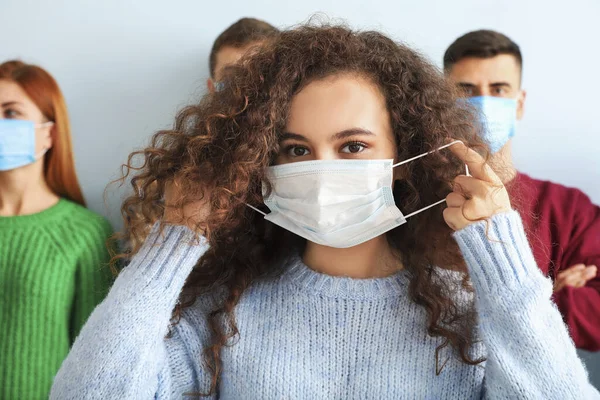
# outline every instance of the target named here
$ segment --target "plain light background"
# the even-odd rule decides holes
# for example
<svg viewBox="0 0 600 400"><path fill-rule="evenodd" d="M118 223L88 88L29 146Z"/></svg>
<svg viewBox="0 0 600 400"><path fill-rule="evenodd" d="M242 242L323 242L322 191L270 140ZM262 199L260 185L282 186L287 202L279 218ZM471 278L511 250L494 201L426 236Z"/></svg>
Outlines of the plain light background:
<svg viewBox="0 0 600 400"><path fill-rule="evenodd" d="M14 58L41 65L57 79L67 99L72 124L77 170L90 208L108 217L117 229L122 226L119 208L124 189L112 188L104 201L103 194L108 182L119 177L120 166L132 150L143 146L155 131L172 125L177 109L200 98L205 91L205 81L208 76L208 55L213 41L222 30L241 17L250 16L263 19L281 28L301 23L317 12L336 21L344 21L356 28L379 30L420 50L439 66L445 49L457 37L471 30L486 28L503 32L520 44L524 57L524 87L528 92L525 115L514 141L516 165L530 175L583 189L597 205L600 201L600 113L598 68L600 61L598 42L600 38L600 0L545 1L539 0L428 0L418 1L398 0L376 1L336 0L266 1L147 0L143 1L117 0L92 1L86 0L0 0L0 62ZM586 355L596 383L600 387L600 355Z"/></svg>

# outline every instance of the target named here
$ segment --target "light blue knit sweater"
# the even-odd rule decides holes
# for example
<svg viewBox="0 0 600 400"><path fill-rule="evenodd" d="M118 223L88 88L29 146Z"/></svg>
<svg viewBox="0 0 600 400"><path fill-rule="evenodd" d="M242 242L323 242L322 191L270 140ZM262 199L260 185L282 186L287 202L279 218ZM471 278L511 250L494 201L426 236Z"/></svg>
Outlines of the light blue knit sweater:
<svg viewBox="0 0 600 400"><path fill-rule="evenodd" d="M598 399L600 395L590 384L558 311L550 300L552 285L536 267L518 215L513 212L493 216L487 232L485 222L476 223L454 235L467 262L475 292L474 304L479 316L479 344L474 347L473 356L487 356L487 361L479 366L464 365L448 348L439 358L447 362L440 375L436 376L435 349L442 339L429 337L426 332L426 315L423 308L410 301L407 295L408 279L403 271L389 278L363 280L322 275L308 268L298 259L292 259L282 276L254 284L242 298L235 312L240 334L238 342L222 350L223 372L218 398L223 399L533 399ZM208 299L199 299L193 307L186 309L171 338L166 339L170 316L187 275L206 249L206 245L190 245L192 234L184 227L168 227L161 237L155 228L143 248L119 277L107 298L92 314L55 379L51 399L182 399L186 393L208 390L208 374L202 366L202 350L209 338L204 317ZM467 307L469 296L461 295Z"/></svg>

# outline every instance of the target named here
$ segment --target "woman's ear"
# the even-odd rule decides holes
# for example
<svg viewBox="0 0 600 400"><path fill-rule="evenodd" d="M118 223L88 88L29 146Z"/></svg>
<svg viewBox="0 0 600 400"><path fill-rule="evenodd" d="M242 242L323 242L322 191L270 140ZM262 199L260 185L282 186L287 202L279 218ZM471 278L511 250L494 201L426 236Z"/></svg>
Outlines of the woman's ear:
<svg viewBox="0 0 600 400"><path fill-rule="evenodd" d="M54 139L57 135L56 124L53 123L49 126L44 128L43 127L44 131L42 139L42 147L44 150L48 150L52 148L53 146Z"/></svg>
<svg viewBox="0 0 600 400"><path fill-rule="evenodd" d="M216 90L215 85L212 79L213 78L208 78L206 83L208 91L211 93L214 93Z"/></svg>

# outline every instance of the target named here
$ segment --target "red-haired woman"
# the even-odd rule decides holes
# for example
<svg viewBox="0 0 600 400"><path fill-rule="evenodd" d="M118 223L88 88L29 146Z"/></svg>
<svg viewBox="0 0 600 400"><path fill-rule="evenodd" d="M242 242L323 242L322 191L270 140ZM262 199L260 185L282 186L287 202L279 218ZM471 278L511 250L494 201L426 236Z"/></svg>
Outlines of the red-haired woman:
<svg viewBox="0 0 600 400"><path fill-rule="evenodd" d="M75 172L69 123L64 98L55 80L42 68L17 61L11 61L0 64L0 352L0 399L40 399L48 396L53 377L86 319L107 291L110 276L105 267L109 256L105 243L111 232L111 227L105 219L87 210Z"/></svg>

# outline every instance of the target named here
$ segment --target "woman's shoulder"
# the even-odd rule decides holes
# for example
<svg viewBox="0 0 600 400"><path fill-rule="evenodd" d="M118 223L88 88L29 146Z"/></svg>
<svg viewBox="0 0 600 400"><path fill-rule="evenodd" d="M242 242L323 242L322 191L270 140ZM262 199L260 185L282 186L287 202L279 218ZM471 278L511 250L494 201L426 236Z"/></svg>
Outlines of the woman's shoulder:
<svg viewBox="0 0 600 400"><path fill-rule="evenodd" d="M69 253L87 257L87 256L97 254L102 254L102 258L107 257L108 252L106 248L107 242L114 232L112 227L108 220L102 216L78 204L62 198L59 203L62 208L62 217L56 222L56 226L49 230L50 235L61 249Z"/></svg>
<svg viewBox="0 0 600 400"><path fill-rule="evenodd" d="M70 225L74 228L74 232L78 235L86 234L100 236L106 238L110 236L113 232L113 229L110 223L106 218L83 206L66 199L61 199L64 208L68 210L63 221L65 223Z"/></svg>

